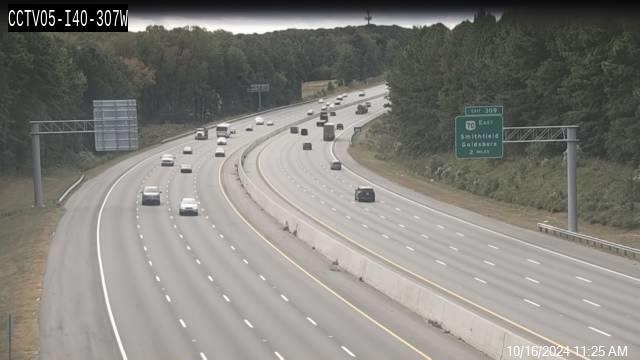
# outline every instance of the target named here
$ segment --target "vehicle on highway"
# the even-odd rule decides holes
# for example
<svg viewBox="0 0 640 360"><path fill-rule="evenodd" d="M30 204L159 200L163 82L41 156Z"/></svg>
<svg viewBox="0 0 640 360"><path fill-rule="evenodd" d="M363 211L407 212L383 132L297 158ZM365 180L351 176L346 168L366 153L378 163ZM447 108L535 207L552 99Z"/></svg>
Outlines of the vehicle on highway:
<svg viewBox="0 0 640 360"><path fill-rule="evenodd" d="M229 137L231 133L230 130L230 125L227 123L222 123L216 126L216 135L218 138L223 137Z"/></svg>
<svg viewBox="0 0 640 360"><path fill-rule="evenodd" d="M335 110L331 110L329 113L330 116L336 116L336 112Z"/></svg>
<svg viewBox="0 0 640 360"><path fill-rule="evenodd" d="M226 145L227 143L227 139L224 137L219 137L217 140L217 145Z"/></svg>
<svg viewBox="0 0 640 360"><path fill-rule="evenodd" d="M341 101L337 100L332 104L332 105L336 106L341 105Z"/></svg>
<svg viewBox="0 0 640 360"><path fill-rule="evenodd" d="M215 157L225 157L225 152L224 148L221 147L217 147L215 151Z"/></svg>
<svg viewBox="0 0 640 360"><path fill-rule="evenodd" d="M253 131L253 127L250 125L248 125L245 129L245 131Z"/></svg>
<svg viewBox="0 0 640 360"><path fill-rule="evenodd" d="M324 99L322 98L321 97L318 101L318 103L322 104L323 102L324 104Z"/></svg>
<svg viewBox="0 0 640 360"><path fill-rule="evenodd" d="M344 98L340 95L336 97L335 101L342 101L343 99Z"/></svg>
<svg viewBox="0 0 640 360"><path fill-rule="evenodd" d="M318 121L317 120L316 125L317 127L321 127L325 125L328 121L329 120L322 120L322 119Z"/></svg>
<svg viewBox="0 0 640 360"><path fill-rule="evenodd" d="M305 150L312 150L312 143L308 142L304 142L306 143L303 143L302 149Z"/></svg>
<svg viewBox="0 0 640 360"><path fill-rule="evenodd" d="M344 130L344 125L341 123L337 123L336 128L338 130Z"/></svg>
<svg viewBox="0 0 640 360"><path fill-rule="evenodd" d="M368 102L365 102L366 107L371 107L371 102L367 101Z"/></svg>
<svg viewBox="0 0 640 360"><path fill-rule="evenodd" d="M366 114L368 112L368 108L363 104L358 104L355 113L356 115L361 114Z"/></svg>
<svg viewBox="0 0 640 360"><path fill-rule="evenodd" d="M337 160L332 160L330 164L330 170L341 170L341 161Z"/></svg>
<svg viewBox="0 0 640 360"><path fill-rule="evenodd" d="M192 166L189 164L181 164L180 171L180 173L192 173Z"/></svg>
<svg viewBox="0 0 640 360"><path fill-rule="evenodd" d="M313 109L309 109L307 112L307 115L312 115L314 114L314 110Z"/></svg>
<svg viewBox="0 0 640 360"><path fill-rule="evenodd" d="M301 136L307 136L308 134L308 130L306 128L302 128L300 132Z"/></svg>
<svg viewBox="0 0 640 360"><path fill-rule="evenodd" d="M360 91L358 95L358 96L363 97L365 96L365 92L364 91Z"/></svg>
<svg viewBox="0 0 640 360"><path fill-rule="evenodd" d="M208 139L208 128L202 127L198 128L196 128L195 135L195 140L204 140Z"/></svg>
<svg viewBox="0 0 640 360"><path fill-rule="evenodd" d="M183 216L186 215L198 215L198 205L197 201L193 198L183 198L180 203L179 206L179 215Z"/></svg>
<svg viewBox="0 0 640 360"><path fill-rule="evenodd" d="M161 195L162 191L161 191L159 186L145 186L141 192L142 194L142 205L153 205L151 204L160 205L161 203Z"/></svg>
<svg viewBox="0 0 640 360"><path fill-rule="evenodd" d="M335 124L329 122L324 124L323 131L323 140L326 141L333 141L335 138Z"/></svg>
<svg viewBox="0 0 640 360"><path fill-rule="evenodd" d="M236 129L232 128L230 130L230 134L236 134Z"/></svg>
<svg viewBox="0 0 640 360"><path fill-rule="evenodd" d="M354 194L355 201L362 202L375 202L375 194L374 189L370 186L359 186L355 191L355 196Z"/></svg>
<svg viewBox="0 0 640 360"><path fill-rule="evenodd" d="M255 124L258 125L264 125L264 120L261 116L257 116L255 119Z"/></svg>
<svg viewBox="0 0 640 360"><path fill-rule="evenodd" d="M298 127L294 126L290 127L290 133L295 134L299 133L298 132Z"/></svg>
<svg viewBox="0 0 640 360"><path fill-rule="evenodd" d="M323 120L328 121L328 115L327 111L321 111L320 116L320 120Z"/></svg>
<svg viewBox="0 0 640 360"><path fill-rule="evenodd" d="M275 123L271 120L269 120L266 122L266 126L273 126L274 124Z"/></svg>
<svg viewBox="0 0 640 360"><path fill-rule="evenodd" d="M320 110L322 111L320 112L325 111L326 111L328 107L326 106L328 105L322 105Z"/></svg>
<svg viewBox="0 0 640 360"><path fill-rule="evenodd" d="M341 95L343 96L342 97L343 99L347 97L348 95L349 94L345 93Z"/></svg>
<svg viewBox="0 0 640 360"><path fill-rule="evenodd" d="M163 154L161 158L161 166L174 166L175 159L174 155L170 154Z"/></svg>
<svg viewBox="0 0 640 360"><path fill-rule="evenodd" d="M182 153L185 154L193 154L193 151L191 146L185 146Z"/></svg>

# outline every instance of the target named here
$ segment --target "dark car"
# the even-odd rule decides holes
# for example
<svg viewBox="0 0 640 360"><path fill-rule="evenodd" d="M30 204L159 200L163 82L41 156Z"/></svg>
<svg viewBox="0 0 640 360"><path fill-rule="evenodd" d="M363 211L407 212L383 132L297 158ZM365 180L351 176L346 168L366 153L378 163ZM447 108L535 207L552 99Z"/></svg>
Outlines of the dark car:
<svg viewBox="0 0 640 360"><path fill-rule="evenodd" d="M320 116L320 120L323 120L328 121L328 115L327 111L321 111Z"/></svg>
<svg viewBox="0 0 640 360"><path fill-rule="evenodd" d="M330 169L333 170L341 170L341 161L337 160L333 160L330 164Z"/></svg>
<svg viewBox="0 0 640 360"><path fill-rule="evenodd" d="M368 102L365 102L366 107L371 107L371 102L367 101Z"/></svg>
<svg viewBox="0 0 640 360"><path fill-rule="evenodd" d="M337 123L336 128L338 130L344 130L344 125L341 123Z"/></svg>
<svg viewBox="0 0 640 360"><path fill-rule="evenodd" d="M372 187L368 186L359 186L355 191L355 201L362 202L375 202L375 193Z"/></svg>
<svg viewBox="0 0 640 360"><path fill-rule="evenodd" d="M300 134L303 136L307 136L308 134L308 130L306 128L302 128L304 129L301 129Z"/></svg>
<svg viewBox="0 0 640 360"><path fill-rule="evenodd" d="M303 150L312 150L312 144L310 142L307 142L303 143L303 147L302 145Z"/></svg>
<svg viewBox="0 0 640 360"><path fill-rule="evenodd" d="M290 133L295 134L299 133L298 132L298 127L294 126L293 125L290 129Z"/></svg>
<svg viewBox="0 0 640 360"><path fill-rule="evenodd" d="M250 125L246 127L245 131L249 132L247 131L253 131L253 127Z"/></svg>
<svg viewBox="0 0 640 360"><path fill-rule="evenodd" d="M322 121L317 121L316 124L317 127L323 127L325 123L329 122L325 120L320 120Z"/></svg>
<svg viewBox="0 0 640 360"><path fill-rule="evenodd" d="M333 111L330 111L330 116L336 116L336 114L335 110L331 110Z"/></svg>
<svg viewBox="0 0 640 360"><path fill-rule="evenodd" d="M160 205L161 201L161 195L162 191L160 190L159 186L145 186L142 192L141 190L142 196L142 205L152 205L150 204Z"/></svg>

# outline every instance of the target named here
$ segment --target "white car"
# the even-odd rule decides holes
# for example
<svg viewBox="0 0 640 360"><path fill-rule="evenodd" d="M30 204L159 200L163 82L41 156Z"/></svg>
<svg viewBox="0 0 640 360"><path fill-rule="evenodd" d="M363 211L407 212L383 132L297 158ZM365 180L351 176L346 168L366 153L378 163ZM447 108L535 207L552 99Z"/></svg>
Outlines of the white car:
<svg viewBox="0 0 640 360"><path fill-rule="evenodd" d="M227 143L227 139L224 137L219 137L217 140L217 145L226 145Z"/></svg>
<svg viewBox="0 0 640 360"><path fill-rule="evenodd" d="M255 119L255 124L258 125L264 125L264 119L262 117L258 116Z"/></svg>
<svg viewBox="0 0 640 360"><path fill-rule="evenodd" d="M191 146L185 146L183 149L183 154L193 154L193 151Z"/></svg>
<svg viewBox="0 0 640 360"><path fill-rule="evenodd" d="M161 198L160 194L162 193L159 186L145 186L142 192L142 205L156 204L159 205L161 204Z"/></svg>
<svg viewBox="0 0 640 360"><path fill-rule="evenodd" d="M225 152L224 148L220 147L218 147L215 152L215 157L225 157Z"/></svg>
<svg viewBox="0 0 640 360"><path fill-rule="evenodd" d="M192 166L189 164L181 164L180 173L192 173Z"/></svg>
<svg viewBox="0 0 640 360"><path fill-rule="evenodd" d="M342 95L342 98L346 98L348 95L349 94L345 93Z"/></svg>
<svg viewBox="0 0 640 360"><path fill-rule="evenodd" d="M272 120L268 120L266 123L267 126L273 126L274 124L274 122Z"/></svg>
<svg viewBox="0 0 640 360"><path fill-rule="evenodd" d="M321 111L326 111L327 109L327 105L323 105L321 108Z"/></svg>
<svg viewBox="0 0 640 360"><path fill-rule="evenodd" d="M313 109L309 109L307 112L307 115L313 115L314 111Z"/></svg>
<svg viewBox="0 0 640 360"><path fill-rule="evenodd" d="M365 96L365 92L364 91L360 91L359 94L360 97L364 97Z"/></svg>
<svg viewBox="0 0 640 360"><path fill-rule="evenodd" d="M161 166L174 166L175 158L172 154L163 154L161 158Z"/></svg>
<svg viewBox="0 0 640 360"><path fill-rule="evenodd" d="M193 198L183 198L180 203L179 208L179 215L187 215L189 214L194 215L198 215L198 205L197 201Z"/></svg>
<svg viewBox="0 0 640 360"><path fill-rule="evenodd" d="M324 99L322 98L321 97L318 101L318 103L322 104L323 102L324 104Z"/></svg>

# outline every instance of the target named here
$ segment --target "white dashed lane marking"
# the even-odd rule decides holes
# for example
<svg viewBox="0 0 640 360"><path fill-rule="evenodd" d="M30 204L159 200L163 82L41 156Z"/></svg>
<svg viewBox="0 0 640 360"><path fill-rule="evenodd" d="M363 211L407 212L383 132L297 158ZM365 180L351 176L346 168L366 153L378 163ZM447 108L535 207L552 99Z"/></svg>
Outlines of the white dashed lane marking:
<svg viewBox="0 0 640 360"><path fill-rule="evenodd" d="M539 281L535 279L529 277L525 277L525 279L536 284L539 284Z"/></svg>
<svg viewBox="0 0 640 360"><path fill-rule="evenodd" d="M438 228L443 229L444 229L444 226L440 225L437 225Z"/></svg>
<svg viewBox="0 0 640 360"><path fill-rule="evenodd" d="M490 247L490 248L498 250L499 248L496 246L489 244L488 243L488 247Z"/></svg>
<svg viewBox="0 0 640 360"><path fill-rule="evenodd" d="M230 302L230 301L229 297L225 294L223 294L223 298L228 302Z"/></svg>
<svg viewBox="0 0 640 360"><path fill-rule="evenodd" d="M451 246L449 246L450 249L454 251L458 251L458 248Z"/></svg>
<svg viewBox="0 0 640 360"><path fill-rule="evenodd" d="M166 300L167 302L171 302L171 297L170 299L169 295L165 295Z"/></svg>
<svg viewBox="0 0 640 360"><path fill-rule="evenodd" d="M588 279L578 276L576 276L576 279L589 283L592 283L592 281Z"/></svg>
<svg viewBox="0 0 640 360"><path fill-rule="evenodd" d="M483 262L488 265L493 266L495 266L495 264L489 261L485 260Z"/></svg>
<svg viewBox="0 0 640 360"><path fill-rule="evenodd" d="M280 294L280 296L283 300L287 302L289 301L287 297L283 294Z"/></svg>
<svg viewBox="0 0 640 360"><path fill-rule="evenodd" d="M486 284L488 283L486 281L481 279L477 277L474 277L475 280L481 283Z"/></svg>
<svg viewBox="0 0 640 360"><path fill-rule="evenodd" d="M586 303L596 307L600 307L600 305L594 302L590 301L586 299L582 299L582 301Z"/></svg>
<svg viewBox="0 0 640 360"><path fill-rule="evenodd" d="M187 327L185 321L184 323L183 319L179 319L180 323L183 328L186 328Z"/></svg>
<svg viewBox="0 0 640 360"><path fill-rule="evenodd" d="M247 326L253 329L253 326L249 320L245 319L244 321Z"/></svg>
<svg viewBox="0 0 640 360"><path fill-rule="evenodd" d="M354 353L352 353L349 349L344 346L341 346L341 347L343 350L344 351L350 356L354 358L356 357Z"/></svg>
<svg viewBox="0 0 640 360"><path fill-rule="evenodd" d="M608 337L611 337L611 335L603 331L593 327L589 326L588 328L593 331L599 333Z"/></svg>
<svg viewBox="0 0 640 360"><path fill-rule="evenodd" d="M522 299L526 302L534 306L539 307L540 307L540 305L532 301L525 298L526 299Z"/></svg>
<svg viewBox="0 0 640 360"><path fill-rule="evenodd" d="M312 318L308 317L307 316L307 320L312 324L315 326L317 326L317 324Z"/></svg>
<svg viewBox="0 0 640 360"><path fill-rule="evenodd" d="M530 259L527 259L528 262L538 265L540 265L540 262Z"/></svg>
<svg viewBox="0 0 640 360"><path fill-rule="evenodd" d="M408 249L410 251L415 251L415 249L409 246L405 246L407 250Z"/></svg>

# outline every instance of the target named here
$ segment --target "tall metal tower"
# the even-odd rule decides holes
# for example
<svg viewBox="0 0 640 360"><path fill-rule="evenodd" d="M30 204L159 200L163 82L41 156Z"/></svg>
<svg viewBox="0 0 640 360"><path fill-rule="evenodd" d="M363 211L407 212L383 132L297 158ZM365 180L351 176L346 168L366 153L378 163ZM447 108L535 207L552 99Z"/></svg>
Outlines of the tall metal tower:
<svg viewBox="0 0 640 360"><path fill-rule="evenodd" d="M370 14L370 9L367 9L366 12L367 12L367 16L364 17L365 20L367 20L367 25L370 25L370 21L372 18L372 16Z"/></svg>

